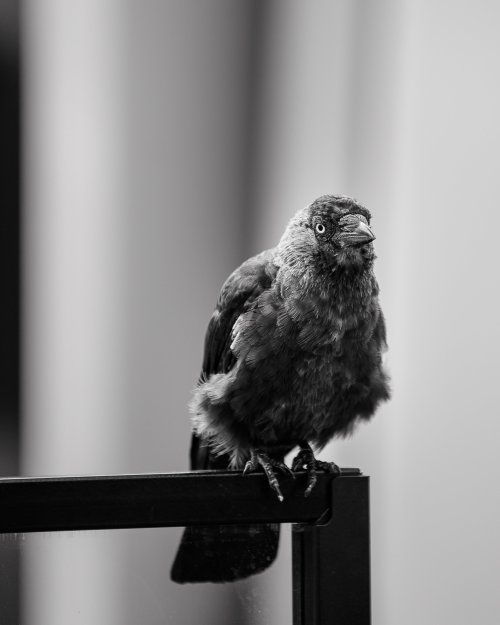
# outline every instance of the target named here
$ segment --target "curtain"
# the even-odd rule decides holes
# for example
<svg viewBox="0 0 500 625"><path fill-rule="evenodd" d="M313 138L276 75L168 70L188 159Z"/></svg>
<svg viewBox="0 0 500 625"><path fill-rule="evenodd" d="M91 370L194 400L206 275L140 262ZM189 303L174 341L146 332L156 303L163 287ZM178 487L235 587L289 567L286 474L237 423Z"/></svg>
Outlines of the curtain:
<svg viewBox="0 0 500 625"><path fill-rule="evenodd" d="M276 243L291 213L325 192L353 195L372 210L381 298L387 320L393 399L351 439L330 444L322 456L371 475L373 623L494 623L498 609L498 515L496 445L499 433L496 394L499 302L497 274L499 99L497 26L500 10L495 2L366 2L275 0L267 2L158 2L36 0L25 2L26 175L24 356L25 364L24 473L186 471L190 429L186 406L200 367L204 331L223 280L244 258ZM278 565L258 578L226 588L174 588L168 584L168 571L179 534L172 530L130 531L64 540L33 537L25 559L24 603L27 623L90 622L197 622L240 622L277 625L291 622L290 531L284 528Z"/></svg>

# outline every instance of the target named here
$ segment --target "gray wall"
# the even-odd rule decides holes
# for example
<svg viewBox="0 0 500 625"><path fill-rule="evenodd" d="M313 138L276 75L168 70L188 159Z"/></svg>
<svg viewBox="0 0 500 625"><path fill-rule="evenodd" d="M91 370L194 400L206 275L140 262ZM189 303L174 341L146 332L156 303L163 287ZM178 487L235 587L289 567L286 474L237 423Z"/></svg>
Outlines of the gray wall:
<svg viewBox="0 0 500 625"><path fill-rule="evenodd" d="M497 25L500 11L496 3L381 1L376 3L279 0L268 2L146 2L34 0L26 2L26 165L25 274L26 278L24 471L28 473L78 473L186 470L189 428L185 405L198 372L205 326L223 279L248 254L274 244L290 214L323 192L337 191L357 196L373 211L379 278L388 325L394 399L351 440L333 444L323 454L346 466L359 466L372 477L373 624L496 623L498 610L498 514L496 445L500 432L496 394L497 353L499 345L497 275L499 105ZM25 547L25 622L173 622L220 621L283 624L290 622L288 529L277 566L254 581L215 590L170 587L166 579L178 533L166 530L30 538Z"/></svg>

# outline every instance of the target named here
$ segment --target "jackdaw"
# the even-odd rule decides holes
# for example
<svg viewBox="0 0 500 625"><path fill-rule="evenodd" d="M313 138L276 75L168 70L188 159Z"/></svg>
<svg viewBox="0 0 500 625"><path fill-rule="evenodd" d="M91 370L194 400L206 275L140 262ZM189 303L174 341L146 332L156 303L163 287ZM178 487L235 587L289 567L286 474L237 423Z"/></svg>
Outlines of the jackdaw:
<svg viewBox="0 0 500 625"><path fill-rule="evenodd" d="M279 499L283 499L277 473L291 473L284 463L285 456L297 446L300 450L292 465L292 471L306 470L308 475L305 496L309 494L315 485L317 470L338 471L337 465L316 460L312 449L321 450L332 438L350 435L358 422L368 420L381 402L390 398L388 376L382 365L382 354L386 347L385 323L378 299L379 287L373 272L374 254L370 212L352 197L324 195L296 213L289 223L278 245L246 261L229 276L222 288L206 334L202 371L190 405L193 421L191 469L231 468L245 471L264 470L271 488ZM232 581L261 571L273 561L277 550L279 525L186 528L172 571L173 581Z"/></svg>

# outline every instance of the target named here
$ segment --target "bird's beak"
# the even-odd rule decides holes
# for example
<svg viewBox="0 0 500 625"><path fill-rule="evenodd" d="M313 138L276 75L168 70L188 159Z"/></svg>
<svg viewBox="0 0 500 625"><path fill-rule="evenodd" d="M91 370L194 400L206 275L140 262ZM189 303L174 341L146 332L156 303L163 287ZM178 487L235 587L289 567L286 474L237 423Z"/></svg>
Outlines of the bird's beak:
<svg viewBox="0 0 500 625"><path fill-rule="evenodd" d="M369 226L365 223L363 221L359 220L354 227L343 234L343 238L348 245L354 245L360 243L368 243L374 240L375 236L373 232Z"/></svg>

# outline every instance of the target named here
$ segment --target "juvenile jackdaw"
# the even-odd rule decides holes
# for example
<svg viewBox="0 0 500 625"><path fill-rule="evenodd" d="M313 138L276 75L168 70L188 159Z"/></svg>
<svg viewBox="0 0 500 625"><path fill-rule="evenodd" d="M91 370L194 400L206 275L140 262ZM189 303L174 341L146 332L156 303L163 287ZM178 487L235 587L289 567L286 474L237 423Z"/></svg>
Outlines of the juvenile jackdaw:
<svg viewBox="0 0 500 625"><path fill-rule="evenodd" d="M288 225L277 247L263 252L245 262L229 276L223 286L207 330L202 371L190 408L193 416L192 469L224 468L243 469L245 473L262 467L277 498L283 499L277 474L290 472L282 460L295 446L301 449L292 464L293 471L305 469L308 474L305 496L315 487L317 469L338 470L335 464L316 461L311 446L320 451L334 436L342 437L351 433L357 423L370 418L381 401L389 399L388 377L382 366L382 353L386 347L385 323L378 299L379 288L373 272L374 254L370 212L355 200L346 196L324 195L297 212ZM279 529L276 525L186 528L172 572L173 581L231 581L259 572L268 566L276 554Z"/></svg>

